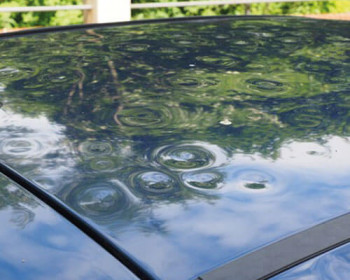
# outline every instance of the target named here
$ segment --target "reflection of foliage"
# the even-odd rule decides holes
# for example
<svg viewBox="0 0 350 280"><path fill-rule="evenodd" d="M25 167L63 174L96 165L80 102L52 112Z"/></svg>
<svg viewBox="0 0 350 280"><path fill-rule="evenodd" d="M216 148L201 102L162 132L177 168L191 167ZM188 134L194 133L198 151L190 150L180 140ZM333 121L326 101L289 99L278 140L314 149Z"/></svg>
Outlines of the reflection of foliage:
<svg viewBox="0 0 350 280"><path fill-rule="evenodd" d="M0 211L6 208L10 208L12 210L11 213L12 214L11 221L16 225L21 228L23 228L30 222L34 219L34 213L30 209L36 206L37 204L33 199L24 192L4 178L0 178Z"/></svg>
<svg viewBox="0 0 350 280"><path fill-rule="evenodd" d="M74 139L96 137L95 132L99 131L97 138L124 139L152 139L153 143L167 139L209 141L231 150L257 151L272 155L282 142L289 139L317 138L323 135L348 133L348 117L349 63L344 59L349 44L348 23L333 23L299 19L277 18L266 20L262 18L220 21L205 25L193 22L184 24L159 24L99 29L84 31L64 32L3 40L1 44L0 81L6 88L2 95L5 102L12 110L32 115L43 113L52 119L68 127L67 133ZM40 51L33 51L37 45L41 46Z"/></svg>
<svg viewBox="0 0 350 280"><path fill-rule="evenodd" d="M220 199L220 195L209 192L226 179L219 169L220 161L235 152L258 153L270 158L277 158L281 145L294 141L320 142L327 135L348 136L350 132L349 125L350 90L348 48L350 41L348 29L349 22L325 22L306 19L252 17L228 20L215 20L207 22L167 23L102 28L43 34L1 40L0 80L1 112L13 119L0 130L2 139L13 138L11 153L2 152L7 161L24 174L42 185L80 213L103 227L112 227L111 231L117 232L131 225L140 225L143 231L167 232L167 221L155 213L163 206L176 205L185 208L196 201L214 204ZM248 187L258 189L263 186L249 181ZM20 223L26 215L21 212L14 219ZM203 161L203 150L208 152L207 161ZM47 120L29 126L40 118ZM171 147L182 148L170 153ZM199 164L200 170L190 170ZM29 146L38 142L39 148Z"/></svg>

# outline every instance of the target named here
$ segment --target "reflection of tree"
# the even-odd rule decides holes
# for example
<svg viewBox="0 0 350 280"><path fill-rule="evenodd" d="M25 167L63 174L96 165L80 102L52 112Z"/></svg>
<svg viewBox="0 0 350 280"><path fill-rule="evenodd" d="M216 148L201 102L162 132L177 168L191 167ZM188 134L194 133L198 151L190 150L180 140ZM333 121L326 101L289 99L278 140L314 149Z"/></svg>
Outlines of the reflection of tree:
<svg viewBox="0 0 350 280"><path fill-rule="evenodd" d="M21 44L13 48L14 40L10 39L2 42L3 49L12 48L1 61L2 69L13 69L1 72L1 81L7 88L3 96L13 109L32 114L43 112L51 118L72 128L70 136L89 134L102 129L111 139L116 132L119 137L138 137L147 134L155 137L179 135L184 139L210 140L229 148L248 150L253 149L269 153L277 148L278 144L289 138L302 138L310 136L310 128L315 137L332 133L331 129L339 126L329 124L335 121L347 126L343 92L348 90L348 64L344 59L347 50L348 40L342 28L330 29L329 25L315 30L315 22L290 19L269 21L238 20L207 25L187 24L188 30L182 25L151 25L148 31L142 26L112 28L52 34L19 38ZM131 118L128 114L134 114L141 107L146 108L150 118L160 118L163 125L128 126L122 122ZM232 124L228 126L219 125L221 120L227 120ZM217 133L234 136L217 139ZM37 44L41 45L40 53L33 51ZM192 70L189 66L190 62L196 65ZM134 117L135 122L142 120L143 114L138 119ZM262 137L253 137L258 132ZM339 112L334 119L334 111Z"/></svg>
<svg viewBox="0 0 350 280"><path fill-rule="evenodd" d="M49 120L66 128L64 134L66 141L76 146L81 142L88 140L108 142L117 150L105 164L119 170L120 166L131 168L141 164L147 168L155 164L145 161L145 154L161 146L182 141L201 141L215 144L230 152L241 151L248 153L257 152L270 157L276 157L282 143L292 140L306 140L319 141L325 135L349 136L349 77L350 65L347 58L349 43L348 23L334 23L291 18L249 19L242 18L205 24L199 22L126 26L77 31L61 32L1 40L0 83L6 87L0 96L6 108L24 116L45 115ZM84 158L79 151L74 154L76 173L93 172L91 165L96 164L96 159L104 160L107 155L97 155L93 158ZM181 200L192 199L215 201L216 198L186 190L181 193ZM103 175L105 181L115 174L103 169L103 165L98 167L98 173ZM175 197L167 203L180 201Z"/></svg>
<svg viewBox="0 0 350 280"><path fill-rule="evenodd" d="M31 198L26 194L15 185L10 183L9 181L3 178L0 178L0 211L7 209L11 209L11 216L10 221L20 228L24 228L27 224L33 221L35 214L31 209L39 205Z"/></svg>

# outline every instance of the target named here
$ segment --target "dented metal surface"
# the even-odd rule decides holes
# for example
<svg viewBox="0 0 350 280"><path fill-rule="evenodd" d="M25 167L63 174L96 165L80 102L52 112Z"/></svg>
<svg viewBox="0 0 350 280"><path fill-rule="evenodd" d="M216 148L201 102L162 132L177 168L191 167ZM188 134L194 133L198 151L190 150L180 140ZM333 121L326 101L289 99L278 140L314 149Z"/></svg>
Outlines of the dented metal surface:
<svg viewBox="0 0 350 280"><path fill-rule="evenodd" d="M349 48L350 44L349 23L320 21L297 18L242 17L238 18L109 27L34 35L0 40L0 100L3 105L0 110L0 158L19 172L59 198L136 259L140 265L162 279L185 279L193 277L267 244L349 211L350 152L349 107L350 71Z"/></svg>

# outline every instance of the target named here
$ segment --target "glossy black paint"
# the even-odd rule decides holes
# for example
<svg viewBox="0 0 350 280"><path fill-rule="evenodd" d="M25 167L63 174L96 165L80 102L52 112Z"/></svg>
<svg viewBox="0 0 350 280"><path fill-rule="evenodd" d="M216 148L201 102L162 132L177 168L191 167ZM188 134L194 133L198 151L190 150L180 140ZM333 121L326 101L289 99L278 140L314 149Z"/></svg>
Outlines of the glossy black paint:
<svg viewBox="0 0 350 280"><path fill-rule="evenodd" d="M33 35L0 40L0 97L3 105L0 111L0 158L46 191L55 195L123 249L151 274L168 279L185 279L194 277L267 244L349 211L349 107L350 71L349 48L350 44L349 23L293 18L244 17L220 19L118 26Z"/></svg>
<svg viewBox="0 0 350 280"><path fill-rule="evenodd" d="M97 243L119 261L136 276L144 280L152 279L155 278L146 271L146 270L139 266L135 260L122 250L109 238L83 218L79 214L53 195L39 187L36 183L29 180L13 169L5 164L4 162L0 161L0 173L1 173L42 201L77 227Z"/></svg>
<svg viewBox="0 0 350 280"><path fill-rule="evenodd" d="M83 233L35 197L2 175L0 175L0 221L1 225L0 236L0 274L2 279L36 279L107 279L138 279L128 271L113 257Z"/></svg>

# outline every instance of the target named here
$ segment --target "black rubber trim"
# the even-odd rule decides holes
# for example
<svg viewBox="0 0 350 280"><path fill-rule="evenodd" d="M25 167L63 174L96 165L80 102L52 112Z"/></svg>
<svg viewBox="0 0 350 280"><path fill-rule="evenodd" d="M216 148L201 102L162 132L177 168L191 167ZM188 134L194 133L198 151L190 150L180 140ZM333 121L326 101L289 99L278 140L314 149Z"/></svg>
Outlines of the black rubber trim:
<svg viewBox="0 0 350 280"><path fill-rule="evenodd" d="M222 280L226 279L245 280L264 280L272 277L295 266L324 253L347 243L350 241L350 212L341 216L337 217L281 240L243 256L214 270L208 272L197 278L199 280Z"/></svg>
<svg viewBox="0 0 350 280"><path fill-rule="evenodd" d="M28 29L20 31L16 31L7 33L0 33L0 38L3 39L14 37L39 34L44 33L62 32L66 31L83 30L94 28L125 26L141 25L146 24L172 23L193 22L223 21L227 20L240 19L255 19L278 18L301 18L305 20L321 21L340 22L346 22L348 21L340 20L314 19L297 16L289 16L271 15L267 16L243 15L236 15L234 16L202 16L180 17L160 19L139 20L120 22L107 23L89 24L82 24L63 26L59 26L38 28Z"/></svg>
<svg viewBox="0 0 350 280"><path fill-rule="evenodd" d="M7 176L10 179L18 184L37 197L52 208L77 227L112 255L140 279L145 280L154 280L159 278L147 271L137 264L137 262L122 249L116 246L114 242L97 229L89 224L86 220L76 212L68 207L60 200L52 194L48 193L10 167L1 161L0 162L0 172Z"/></svg>

